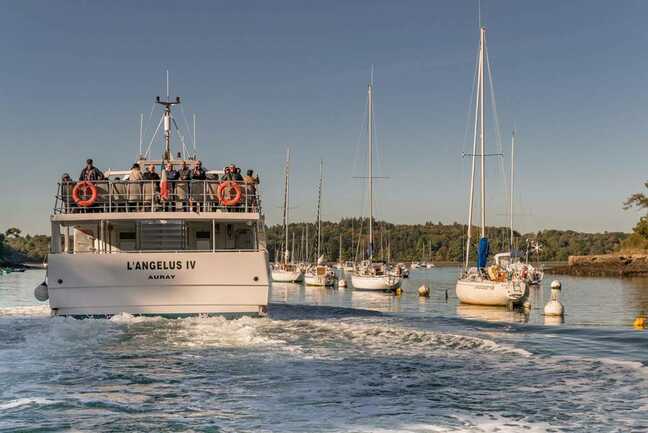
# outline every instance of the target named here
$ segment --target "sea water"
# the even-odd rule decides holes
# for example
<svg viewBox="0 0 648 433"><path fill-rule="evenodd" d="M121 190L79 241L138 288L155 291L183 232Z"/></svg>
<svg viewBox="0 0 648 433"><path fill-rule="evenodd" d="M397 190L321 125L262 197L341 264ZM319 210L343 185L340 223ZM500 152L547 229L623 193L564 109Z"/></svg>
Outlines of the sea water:
<svg viewBox="0 0 648 433"><path fill-rule="evenodd" d="M531 289L532 308L528 313L461 305L454 294L455 267L412 272L402 295L307 287L294 284L274 284L268 318L227 320L218 317L169 319L122 314L109 319L50 318L47 305L33 300L33 288L44 278L41 270L0 276L0 431L356 432L648 432L648 331L637 331L630 326L635 315L648 308L648 279L606 279L562 278L565 322L546 321L541 309L549 297L548 280L543 287ZM418 298L415 288L424 283L432 289L430 298Z"/></svg>

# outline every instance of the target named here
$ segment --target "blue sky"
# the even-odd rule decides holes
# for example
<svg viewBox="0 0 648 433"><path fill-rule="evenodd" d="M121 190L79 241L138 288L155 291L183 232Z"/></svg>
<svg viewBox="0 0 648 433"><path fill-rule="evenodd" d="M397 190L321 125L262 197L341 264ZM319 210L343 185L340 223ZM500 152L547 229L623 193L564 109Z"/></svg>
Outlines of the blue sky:
<svg viewBox="0 0 648 433"><path fill-rule="evenodd" d="M0 230L15 224L30 232L46 232L57 178L65 171L77 176L84 159L92 155L100 168L126 168L137 154L140 111L148 114L154 97L162 92L164 70L170 69L173 93L183 97L186 116L198 115L198 152L210 169L232 162L260 171L269 224L280 222L282 168L286 144L293 148L292 187L295 219L313 219L320 157L325 161L324 217L331 220L363 214L364 185L351 177L365 175L365 135L361 133L371 64L375 64L375 99L378 175L391 177L377 182L377 216L398 223L466 221L468 161L460 157L469 145L464 141L478 39L476 1L278 1L200 2L126 1L71 1L5 2L0 17L0 114L2 159ZM508 0L482 1L482 18L488 29L489 53L493 67L499 117L507 153L511 128L518 129L518 194L516 204L520 229L565 228L587 231L630 230L639 214L621 209L624 197L641 189L646 177L648 96L646 55L648 3L639 1L524 2ZM488 223L504 225L503 182L495 160L489 162ZM157 142L152 151L162 152Z"/></svg>

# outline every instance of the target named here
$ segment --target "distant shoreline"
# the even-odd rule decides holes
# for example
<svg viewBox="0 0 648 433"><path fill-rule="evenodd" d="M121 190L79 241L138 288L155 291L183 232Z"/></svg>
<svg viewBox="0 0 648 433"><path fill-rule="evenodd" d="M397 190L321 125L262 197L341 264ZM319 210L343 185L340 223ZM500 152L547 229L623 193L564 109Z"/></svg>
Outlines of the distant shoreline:
<svg viewBox="0 0 648 433"><path fill-rule="evenodd" d="M570 256L568 262L551 266L546 269L546 273L550 274L593 277L627 277L648 276L648 254L643 253L639 254L633 254L615 253L613 254L582 256Z"/></svg>

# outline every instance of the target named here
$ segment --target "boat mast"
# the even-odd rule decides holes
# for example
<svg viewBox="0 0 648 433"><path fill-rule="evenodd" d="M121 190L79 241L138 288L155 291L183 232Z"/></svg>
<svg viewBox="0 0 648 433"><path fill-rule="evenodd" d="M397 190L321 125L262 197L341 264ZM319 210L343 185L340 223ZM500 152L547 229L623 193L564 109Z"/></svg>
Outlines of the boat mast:
<svg viewBox="0 0 648 433"><path fill-rule="evenodd" d="M340 232L339 241L339 253L338 262L341 263L342 263L342 235Z"/></svg>
<svg viewBox="0 0 648 433"><path fill-rule="evenodd" d="M320 177L318 193L317 218L317 226L318 224L317 231L317 252L316 263L321 255L321 197L322 193L323 171L323 160L320 160Z"/></svg>
<svg viewBox="0 0 648 433"><path fill-rule="evenodd" d="M288 230L288 207L289 185L288 179L289 177L290 148L288 146L287 151L285 170L284 197L283 221L285 240L284 247L285 245L284 258L284 264L288 264L289 254L289 245L288 241L289 237Z"/></svg>
<svg viewBox="0 0 648 433"><path fill-rule="evenodd" d="M373 260L373 169L372 165L373 137L373 102L372 98L373 82L373 65L372 68L371 79L368 88L368 168L369 176L368 174L369 194L369 243L368 247L369 251L369 257L368 257L370 264Z"/></svg>
<svg viewBox="0 0 648 433"><path fill-rule="evenodd" d="M510 199L510 250L511 256L513 253L514 234L513 223L513 210L514 188L514 173L515 163L514 165L515 157L515 129L512 133L511 148L511 160Z"/></svg>
<svg viewBox="0 0 648 433"><path fill-rule="evenodd" d="M168 69L166 75L166 100L161 100L160 96L156 96L156 102L164 107L163 123L164 127L164 140L165 148L163 158L163 160L168 161L171 159L171 152L170 148L171 136L171 126L172 122L171 107L174 105L180 104L180 97L176 97L175 101L171 101L169 95L169 80Z"/></svg>
<svg viewBox="0 0 648 433"><path fill-rule="evenodd" d="M478 63L476 96L475 103L475 119L473 135L473 149L471 163L471 174L470 183L469 204L468 221L466 247L465 252L464 271L467 271L470 255L470 251L472 232L474 201L474 188L476 167L477 147L477 130L479 122L479 115L481 104L483 101L483 61L481 39L480 35L480 45Z"/></svg>
<svg viewBox="0 0 648 433"><path fill-rule="evenodd" d="M480 33L480 76L481 82L479 98L480 96L480 153L481 177L480 181L481 187L481 195L480 199L481 203L481 237L484 238L485 236L486 214L485 199L485 139L484 131L485 127L484 120L484 89L483 83L484 79L483 74L486 28L481 26Z"/></svg>

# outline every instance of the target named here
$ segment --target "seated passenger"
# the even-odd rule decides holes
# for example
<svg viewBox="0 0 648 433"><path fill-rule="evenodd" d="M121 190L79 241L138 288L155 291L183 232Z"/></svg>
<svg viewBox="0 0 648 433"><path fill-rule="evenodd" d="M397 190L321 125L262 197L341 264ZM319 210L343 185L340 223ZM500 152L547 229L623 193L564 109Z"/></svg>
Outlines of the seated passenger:
<svg viewBox="0 0 648 433"><path fill-rule="evenodd" d="M93 166L93 159L86 159L86 165L83 169L79 177L79 181L95 181L104 179L104 174L100 170Z"/></svg>
<svg viewBox="0 0 648 433"><path fill-rule="evenodd" d="M240 168L233 165L232 165L234 168L234 180L238 182L242 182L244 180L242 175L241 174L241 170Z"/></svg>

